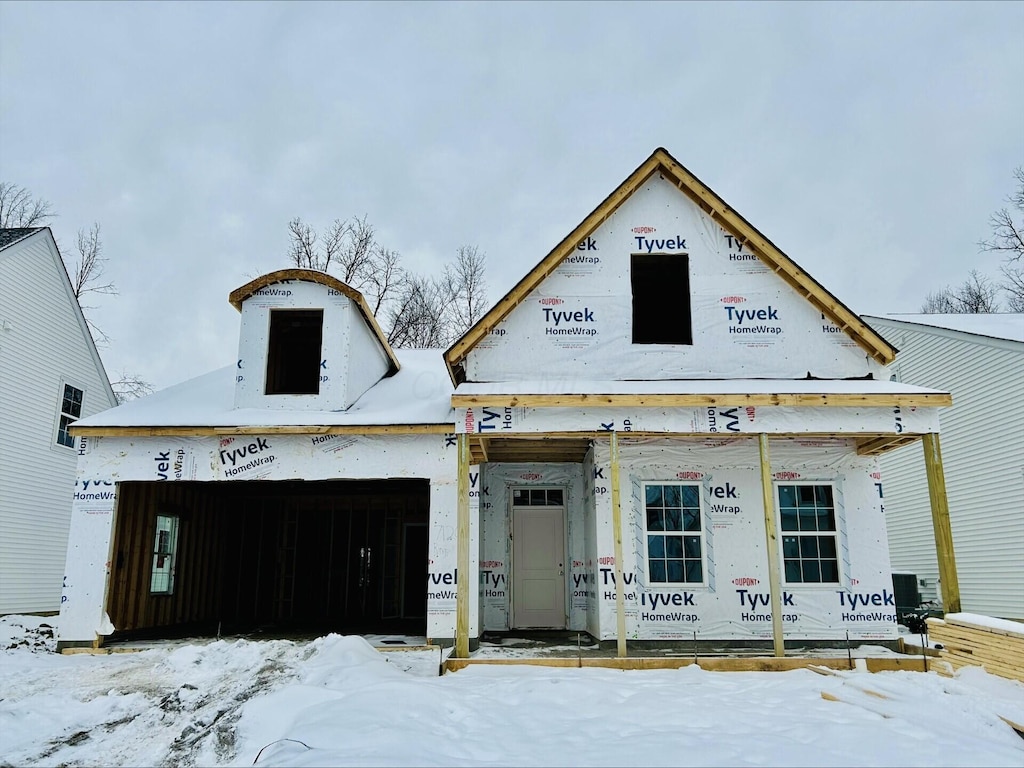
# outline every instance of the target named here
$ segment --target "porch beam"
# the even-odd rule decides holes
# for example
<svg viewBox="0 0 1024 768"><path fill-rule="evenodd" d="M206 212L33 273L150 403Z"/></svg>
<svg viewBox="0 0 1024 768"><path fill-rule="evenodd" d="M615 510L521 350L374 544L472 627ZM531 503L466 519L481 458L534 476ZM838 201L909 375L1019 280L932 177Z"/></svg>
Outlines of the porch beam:
<svg viewBox="0 0 1024 768"><path fill-rule="evenodd" d="M811 407L947 407L953 403L949 393L863 393L821 392L817 393L654 393L650 394L630 393L573 393L551 394L530 393L514 394L454 394L451 399L453 407L614 407L788 406Z"/></svg>
<svg viewBox="0 0 1024 768"><path fill-rule="evenodd" d="M619 457L617 433L613 430L610 434L610 459L612 518L614 537L614 568L616 599L617 641L617 656L624 659L627 655L625 610L624 605L623 552Z"/></svg>
<svg viewBox="0 0 1024 768"><path fill-rule="evenodd" d="M954 549L939 438L938 433L927 433L922 440L939 572L944 613L955 613L961 611L961 603Z"/></svg>
<svg viewBox="0 0 1024 768"><path fill-rule="evenodd" d="M778 540L775 509L774 491L771 476L768 437L767 433L759 433L760 464L763 498L764 517L768 562L769 583L774 649L775 657L785 656L782 620L782 608L781 601Z"/></svg>
<svg viewBox="0 0 1024 768"><path fill-rule="evenodd" d="M457 437L458 465L457 486L457 561L456 584L456 618L454 658L469 658L469 624L470 585L469 571L470 549L469 460L469 435L460 433Z"/></svg>

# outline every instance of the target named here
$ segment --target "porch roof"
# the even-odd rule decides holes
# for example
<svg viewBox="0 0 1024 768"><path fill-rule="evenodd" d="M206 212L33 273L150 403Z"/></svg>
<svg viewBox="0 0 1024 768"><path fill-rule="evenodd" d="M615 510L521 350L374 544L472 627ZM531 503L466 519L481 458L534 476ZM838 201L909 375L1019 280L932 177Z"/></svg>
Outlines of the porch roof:
<svg viewBox="0 0 1024 768"><path fill-rule="evenodd" d="M400 350L401 368L397 373L378 382L345 411L307 411L261 408L234 408L236 366L228 366L76 422L72 428L75 435L113 436L301 433L422 433L426 432L449 433L453 431L454 414L449 400L453 390L440 350Z"/></svg>

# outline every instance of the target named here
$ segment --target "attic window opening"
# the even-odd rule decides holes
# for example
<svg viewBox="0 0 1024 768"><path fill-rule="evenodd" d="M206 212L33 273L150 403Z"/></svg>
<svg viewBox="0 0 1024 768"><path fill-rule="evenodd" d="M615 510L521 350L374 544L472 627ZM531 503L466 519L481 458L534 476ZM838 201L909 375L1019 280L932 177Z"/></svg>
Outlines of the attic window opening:
<svg viewBox="0 0 1024 768"><path fill-rule="evenodd" d="M632 315L632 344L692 344L692 329L688 261L688 254L673 254L654 253L650 254L631 254Z"/></svg>
<svg viewBox="0 0 1024 768"><path fill-rule="evenodd" d="M271 309L270 322L265 395L300 395L319 394L323 321L323 309Z"/></svg>

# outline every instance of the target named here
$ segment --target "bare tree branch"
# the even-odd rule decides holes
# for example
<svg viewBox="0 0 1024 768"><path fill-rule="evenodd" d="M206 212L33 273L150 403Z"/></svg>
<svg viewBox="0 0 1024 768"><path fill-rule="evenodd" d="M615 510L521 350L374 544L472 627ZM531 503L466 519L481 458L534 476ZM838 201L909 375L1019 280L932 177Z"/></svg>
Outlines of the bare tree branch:
<svg viewBox="0 0 1024 768"><path fill-rule="evenodd" d="M153 385L138 376L121 371L119 379L110 383L118 403L121 404L144 396L150 394L154 391Z"/></svg>
<svg viewBox="0 0 1024 768"><path fill-rule="evenodd" d="M54 216L51 203L41 198L36 198L26 189L16 184L5 182L0 182L0 228L28 228L42 225Z"/></svg>
<svg viewBox="0 0 1024 768"><path fill-rule="evenodd" d="M1014 221L1013 214L1006 208L1001 209L992 214L989 221L992 231L992 238L979 241L978 245L981 250L1005 253L1007 261L1019 261L1024 255L1024 167L1019 167L1014 170L1014 176L1017 182L1017 189L1006 198L1021 218L1019 222Z"/></svg>
<svg viewBox="0 0 1024 768"><path fill-rule="evenodd" d="M1012 264L1008 262L1001 267L1003 279L999 285L1007 296L1007 304L1010 311L1015 312L1024 312L1024 265L1019 263Z"/></svg>
<svg viewBox="0 0 1024 768"><path fill-rule="evenodd" d="M998 287L993 285L988 279L972 269L967 280L955 288L947 287L937 292L928 294L920 312L927 314L962 314L991 313L999 311L998 296Z"/></svg>

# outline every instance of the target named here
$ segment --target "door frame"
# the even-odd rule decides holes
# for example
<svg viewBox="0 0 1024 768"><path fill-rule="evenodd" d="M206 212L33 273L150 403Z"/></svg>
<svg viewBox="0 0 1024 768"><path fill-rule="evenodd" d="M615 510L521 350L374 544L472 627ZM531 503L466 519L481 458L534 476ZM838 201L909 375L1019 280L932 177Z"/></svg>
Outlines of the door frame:
<svg viewBox="0 0 1024 768"><path fill-rule="evenodd" d="M545 509L554 510L559 508L553 505L547 506L515 505L515 490L560 490L564 494L561 506L563 549L562 553L563 601L563 611L562 630L569 627L569 600L570 594L569 585L569 537L568 533L569 489L568 485L550 484L536 485L514 484L510 483L507 487L508 509L508 534L511 544L509 548L509 582L508 623L509 629L533 629L533 627L518 627L515 615L515 599L516 575L514 526L516 509Z"/></svg>

